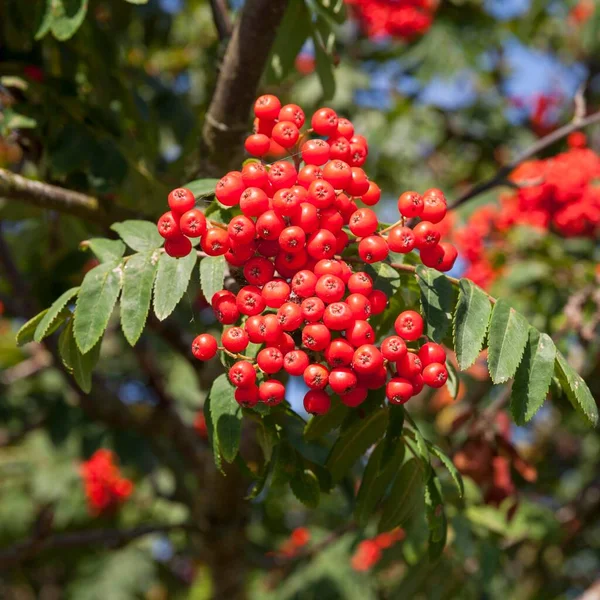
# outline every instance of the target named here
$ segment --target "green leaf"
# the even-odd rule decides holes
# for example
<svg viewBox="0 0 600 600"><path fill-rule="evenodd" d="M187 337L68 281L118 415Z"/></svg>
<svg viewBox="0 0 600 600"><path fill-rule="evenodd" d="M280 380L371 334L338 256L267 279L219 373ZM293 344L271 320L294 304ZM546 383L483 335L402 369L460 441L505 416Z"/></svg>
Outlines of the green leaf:
<svg viewBox="0 0 600 600"><path fill-rule="evenodd" d="M155 223L139 220L129 220L118 223L114 223L110 228L118 233L122 240L131 248L137 252L144 252L154 250L162 246L164 240L159 234Z"/></svg>
<svg viewBox="0 0 600 600"><path fill-rule="evenodd" d="M451 397L454 401L458 396L460 386L460 382L458 374L455 366L451 361L447 361L446 365L448 373L448 378L446 382L446 386Z"/></svg>
<svg viewBox="0 0 600 600"><path fill-rule="evenodd" d="M131 255L124 266L123 285L123 290L121 298L121 326L126 339L133 347L138 340L144 328L148 314L151 300L153 286L158 266L159 254L155 251Z"/></svg>
<svg viewBox="0 0 600 600"><path fill-rule="evenodd" d="M346 417L350 409L345 405L335 396L332 399L332 405L330 409L326 414L313 416L307 424L304 430L304 436L307 441L314 441L324 436L333 430L339 428Z"/></svg>
<svg viewBox="0 0 600 600"><path fill-rule="evenodd" d="M87 273L83 281L78 295L74 318L74 335L80 350L84 354L90 351L96 344L103 334L106 328L120 291L123 273L122 268L118 261L100 264Z"/></svg>
<svg viewBox="0 0 600 600"><path fill-rule="evenodd" d="M426 442L414 420L409 413L405 411L405 415L406 419L410 424L412 428L412 432L414 436L416 443L416 449L417 453L421 456L423 462L423 466L427 469L430 464L430 457Z"/></svg>
<svg viewBox="0 0 600 600"><path fill-rule="evenodd" d="M275 449L273 462L274 462L273 476L272 481L273 485L279 485L287 483L292 479L296 471L296 456L295 452L289 443L285 441L281 441Z"/></svg>
<svg viewBox="0 0 600 600"><path fill-rule="evenodd" d="M436 484L436 478L433 471L425 487L425 500L426 514L429 531L429 546L428 550L430 560L435 561L440 557L446 544L447 536L447 521L444 509L443 499Z"/></svg>
<svg viewBox="0 0 600 600"><path fill-rule="evenodd" d="M210 391L210 408L215 438L222 456L229 463L233 462L238 452L241 436L242 410L234 397L234 388L231 384L226 374L221 374L214 382Z"/></svg>
<svg viewBox="0 0 600 600"><path fill-rule="evenodd" d="M451 322L451 316L455 298L454 290L448 278L436 270L420 265L416 268L421 295L421 302L426 328L426 333L428 337L437 343L441 343L446 334L450 330Z"/></svg>
<svg viewBox="0 0 600 600"><path fill-rule="evenodd" d="M343 24L347 17L344 0L316 0L315 5L318 11L338 24Z"/></svg>
<svg viewBox="0 0 600 600"><path fill-rule="evenodd" d="M459 296L454 318L454 344L458 362L460 369L465 370L472 366L482 350L492 310L490 300L485 292L468 279L461 279Z"/></svg>
<svg viewBox="0 0 600 600"><path fill-rule="evenodd" d="M190 190L196 198L211 196L215 194L216 185L220 181L217 179L207 178L205 179L200 179L189 182L182 187Z"/></svg>
<svg viewBox="0 0 600 600"><path fill-rule="evenodd" d="M400 470L387 499L384 504L383 511L378 528L380 532L384 531L388 531L406 522L419 503L422 499L422 491L423 471L419 461L413 458L407 461Z"/></svg>
<svg viewBox="0 0 600 600"><path fill-rule="evenodd" d="M124 0L127 2L131 4L140 5L147 4L149 0Z"/></svg>
<svg viewBox="0 0 600 600"><path fill-rule="evenodd" d="M357 460L365 453L368 448L379 440L383 435L387 426L388 414L385 409L379 409L353 424L339 436L329 454L326 465L331 473L334 482L339 482Z"/></svg>
<svg viewBox="0 0 600 600"><path fill-rule="evenodd" d="M584 416L591 425L595 427L598 423L598 408L594 399L587 385L580 375L572 369L562 354L558 351L556 355L555 371L562 388L573 406L577 411Z"/></svg>
<svg viewBox="0 0 600 600"><path fill-rule="evenodd" d="M45 309L24 324L19 330L16 335L16 342L17 346L21 346L27 343L34 341L34 334L39 324L43 319L50 309Z"/></svg>
<svg viewBox="0 0 600 600"><path fill-rule="evenodd" d="M326 50L328 39L323 39L317 30L313 30L311 35L314 43L315 53L315 60L316 71L321 83L323 91L323 100L331 99L335 94L336 87L332 60Z"/></svg>
<svg viewBox="0 0 600 600"><path fill-rule="evenodd" d="M59 338L59 351L64 364L72 374L80 388L86 393L91 392L92 382L92 371L98 361L100 352L101 341L98 341L96 345L86 354L82 354L75 340L73 324L73 320L70 320Z"/></svg>
<svg viewBox="0 0 600 600"><path fill-rule="evenodd" d="M443 452L443 450L434 444L428 442L428 448L435 456L439 458L442 463L448 471L452 478L458 490L460 497L464 497L464 484L461 475L450 458Z"/></svg>
<svg viewBox="0 0 600 600"><path fill-rule="evenodd" d="M399 272L388 264L383 262L379 262L372 265L365 265L364 270L373 278L373 287L384 292L389 297L393 296L396 291L400 288L402 281Z"/></svg>
<svg viewBox="0 0 600 600"><path fill-rule="evenodd" d="M290 486L296 498L305 505L310 508L315 508L318 506L320 498L320 489L317 477L310 469L299 469L291 480L290 482Z"/></svg>
<svg viewBox="0 0 600 600"><path fill-rule="evenodd" d="M49 333L52 327L56 325L57 320L63 311L64 308L67 304L79 291L80 287L74 287L63 293L50 307L36 328L33 339L37 342L41 342ZM62 320L68 316L64 315Z"/></svg>
<svg viewBox="0 0 600 600"><path fill-rule="evenodd" d="M227 264L224 256L208 256L200 260L200 280L202 293L209 303L215 293L223 289L224 280Z"/></svg>
<svg viewBox="0 0 600 600"><path fill-rule="evenodd" d="M157 274L154 287L154 312L159 320L163 320L171 314L187 290L192 271L196 262L197 256L194 251L186 257L179 259L173 258L163 253L159 260Z"/></svg>
<svg viewBox="0 0 600 600"><path fill-rule="evenodd" d="M380 469L385 469L389 461L394 457L398 444L402 444L402 436L405 414L403 406L396 406L390 404L388 408L389 414L389 421L385 437L382 443L384 447L380 463Z"/></svg>
<svg viewBox="0 0 600 600"><path fill-rule="evenodd" d="M118 240L113 240L102 238L93 238L88 241L88 246L96 256L100 262L107 262L117 260L123 257L126 247L122 241Z"/></svg>
<svg viewBox="0 0 600 600"><path fill-rule="evenodd" d="M222 460L215 429L215 424L213 423L210 393L205 400L203 406L203 412L205 419L209 444L212 449L213 455L213 459L217 468L223 475L225 474L222 467Z"/></svg>
<svg viewBox="0 0 600 600"><path fill-rule="evenodd" d="M512 388L510 406L511 412L516 423L521 426L531 419L543 403L547 396L554 369L556 354L556 348L551 338L546 333L540 333L537 329L529 327L528 341L520 364L517 370Z"/></svg>
<svg viewBox="0 0 600 600"><path fill-rule="evenodd" d="M64 41L72 37L82 24L86 14L88 6L88 0L46 0L46 8L39 28L35 35L36 41L43 37L50 31L57 40Z"/></svg>
<svg viewBox="0 0 600 600"><path fill-rule="evenodd" d="M526 319L509 305L507 301L500 299L496 303L493 310L489 330L489 338L488 367L493 383L502 383L513 377L522 357L528 338L528 323Z"/></svg>
<svg viewBox="0 0 600 600"><path fill-rule="evenodd" d="M397 444L392 458L388 460L385 468L381 469L381 460L385 446L385 440L379 443L369 458L356 499L356 503L354 511L354 516L359 526L364 527L373 513L392 481L404 459L405 447L401 441Z"/></svg>

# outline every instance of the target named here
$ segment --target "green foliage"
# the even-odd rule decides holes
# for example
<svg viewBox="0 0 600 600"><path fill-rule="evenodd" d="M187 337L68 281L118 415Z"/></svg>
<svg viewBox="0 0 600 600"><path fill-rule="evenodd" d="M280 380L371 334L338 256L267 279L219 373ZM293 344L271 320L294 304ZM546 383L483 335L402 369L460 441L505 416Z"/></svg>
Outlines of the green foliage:
<svg viewBox="0 0 600 600"><path fill-rule="evenodd" d="M213 257L209 256L200 260L200 282L203 295L209 303L215 293L223 289L223 284L227 266L226 259L222 256L217 256Z"/></svg>
<svg viewBox="0 0 600 600"><path fill-rule="evenodd" d="M145 252L154 250L162 246L164 240L158 232L156 224L147 221L131 220L118 223L112 224L111 229L115 231L128 246L137 252Z"/></svg>
<svg viewBox="0 0 600 600"><path fill-rule="evenodd" d="M70 312L64 310L69 301L78 294L80 287L74 287L63 293L50 307L45 313L43 317L37 326L34 333L33 340L39 343L47 336L58 328Z"/></svg>
<svg viewBox="0 0 600 600"><path fill-rule="evenodd" d="M16 335L16 342L17 346L21 346L34 340L34 336L38 326L45 317L49 309L46 309L39 313L24 324L18 331Z"/></svg>
<svg viewBox="0 0 600 600"><path fill-rule="evenodd" d="M330 410L324 415L316 415L311 417L304 430L304 436L307 441L314 441L324 436L334 430L340 427L351 410L341 402L337 396L333 396Z"/></svg>
<svg viewBox="0 0 600 600"><path fill-rule="evenodd" d="M320 498L320 488L318 480L316 476L311 470L299 468L290 481L290 486L293 493L298 500L308 507L313 509L318 506Z"/></svg>
<svg viewBox="0 0 600 600"><path fill-rule="evenodd" d="M442 341L450 329L452 321L451 315L455 297L455 292L448 278L436 270L419 265L417 269L418 282L421 292L421 304L426 325L426 333L429 338L438 343Z"/></svg>
<svg viewBox="0 0 600 600"><path fill-rule="evenodd" d="M86 16L88 5L88 0L45 0L46 5L44 14L40 25L35 37L38 40L45 36L49 31L58 41L65 41L72 37L78 30Z"/></svg>
<svg viewBox="0 0 600 600"><path fill-rule="evenodd" d="M154 286L154 313L159 320L164 320L171 314L186 292L193 269L197 259L196 253L192 252L187 257L179 259L173 258L165 254L161 254L158 264L158 269Z"/></svg>
<svg viewBox="0 0 600 600"><path fill-rule="evenodd" d="M224 460L231 463L235 458L238 452L241 436L242 409L234 397L234 388L229 381L226 374L222 374L213 383L209 397L209 403L213 433L213 448L216 454L220 454Z"/></svg>
<svg viewBox="0 0 600 600"><path fill-rule="evenodd" d="M562 354L559 351L556 355L555 368L555 373L559 380L562 388L570 402L577 411L584 416L589 423L595 427L598 423L598 408L594 399L587 385L580 375L573 370L569 365Z"/></svg>
<svg viewBox="0 0 600 600"><path fill-rule="evenodd" d="M64 364L71 373L79 386L85 393L90 393L92 386L92 371L99 359L101 342L100 340L87 352L83 355L76 340L73 324L74 323L71 319L61 333L59 340L59 351Z"/></svg>
<svg viewBox="0 0 600 600"><path fill-rule="evenodd" d="M219 180L217 179L208 178L204 179L200 179L189 182L182 186L183 187L189 189L193 193L196 198L205 198L214 195L215 189L217 184Z"/></svg>
<svg viewBox="0 0 600 600"><path fill-rule="evenodd" d="M124 243L119 240L111 240L103 238L95 238L88 240L87 244L100 262L108 262L117 260L123 257L126 248Z"/></svg>

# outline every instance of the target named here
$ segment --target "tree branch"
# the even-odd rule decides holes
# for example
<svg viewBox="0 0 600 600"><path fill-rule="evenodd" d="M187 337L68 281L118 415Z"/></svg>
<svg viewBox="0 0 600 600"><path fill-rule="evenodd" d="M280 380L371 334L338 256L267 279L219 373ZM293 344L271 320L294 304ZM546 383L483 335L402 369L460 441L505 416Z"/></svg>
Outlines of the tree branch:
<svg viewBox="0 0 600 600"><path fill-rule="evenodd" d="M199 171L204 176L221 176L231 166L239 162L243 145L243 139L249 130L248 121L251 108L255 100L259 84L281 21L288 5L288 0L246 0L243 8L234 27L230 42L227 47L212 99L205 118L202 134ZM208 160L203 160L202 156L209 156Z"/></svg>
<svg viewBox="0 0 600 600"><path fill-rule="evenodd" d="M455 209L480 194L500 186L511 185L507 178L514 169L522 163L531 158L550 146L574 132L596 123L600 122L600 111L583 118L575 118L574 120L539 140L519 155L512 161L508 164L502 167L490 178L475 185L469 190L457 198L450 208Z"/></svg>
<svg viewBox="0 0 600 600"><path fill-rule="evenodd" d="M181 523L179 524L160 524L144 525L127 529L95 529L56 534L41 538L33 536L6 548L0 549L0 570L9 568L20 562L31 558L45 551L100 545L108 547L117 547L143 536L154 533L167 533L176 530L200 531L198 525L190 523Z"/></svg>
<svg viewBox="0 0 600 600"><path fill-rule="evenodd" d="M210 5L213 17L213 20L219 36L220 40L223 41L231 35L232 27L231 20L229 16L226 0L210 0Z"/></svg>

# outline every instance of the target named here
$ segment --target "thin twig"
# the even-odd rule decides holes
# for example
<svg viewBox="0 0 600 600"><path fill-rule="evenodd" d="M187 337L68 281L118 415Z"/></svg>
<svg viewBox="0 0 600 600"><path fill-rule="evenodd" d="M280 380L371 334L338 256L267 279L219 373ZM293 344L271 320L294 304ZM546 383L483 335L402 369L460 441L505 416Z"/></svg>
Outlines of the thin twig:
<svg viewBox="0 0 600 600"><path fill-rule="evenodd" d="M226 39L231 35L232 25L227 6L226 0L210 0L210 5L215 26L220 40L222 41Z"/></svg>

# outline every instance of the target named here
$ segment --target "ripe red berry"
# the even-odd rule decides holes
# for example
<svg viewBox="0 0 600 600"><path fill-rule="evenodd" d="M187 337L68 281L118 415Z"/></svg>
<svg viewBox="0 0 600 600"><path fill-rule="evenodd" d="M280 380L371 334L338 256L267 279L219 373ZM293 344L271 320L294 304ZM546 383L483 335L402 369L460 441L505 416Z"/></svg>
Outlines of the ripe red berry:
<svg viewBox="0 0 600 600"><path fill-rule="evenodd" d="M356 320L352 326L346 331L346 338L350 344L352 344L355 348L366 344L372 344L375 340L375 334L371 325L366 320Z"/></svg>
<svg viewBox="0 0 600 600"><path fill-rule="evenodd" d="M337 394L343 395L349 393L357 386L358 380L356 375L353 370L343 367L335 368L329 373L329 384L332 390Z"/></svg>
<svg viewBox="0 0 600 600"><path fill-rule="evenodd" d="M306 237L304 230L297 226L291 226L284 229L279 236L279 246L286 252L295 253L303 250L305 245Z"/></svg>
<svg viewBox="0 0 600 600"><path fill-rule="evenodd" d="M301 153L303 161L308 165L313 165L320 166L325 164L329 160L330 150L329 144L323 140L317 139L313 139L305 142L301 147ZM304 186L304 175L303 178L297 180Z"/></svg>
<svg viewBox="0 0 600 600"><path fill-rule="evenodd" d="M365 193L361 197L362 202L368 206L372 206L378 203L380 199L381 195L381 191L378 185L371 181L370 180L369 187Z"/></svg>
<svg viewBox="0 0 600 600"><path fill-rule="evenodd" d="M350 120L346 119L347 118L338 117L338 124L337 131L336 135L341 136L346 139L350 140L354 134L354 127Z"/></svg>
<svg viewBox="0 0 600 600"><path fill-rule="evenodd" d="M349 291L354 294L355 293L359 293L368 296L372 292L373 288L373 282L371 278L367 273L361 272L356 272L350 276L347 286Z"/></svg>
<svg viewBox="0 0 600 600"><path fill-rule="evenodd" d="M309 364L306 368L303 374L303 378L306 385L311 389L323 389L327 386L329 375L329 371L323 365L314 363L316 364Z"/></svg>
<svg viewBox="0 0 600 600"><path fill-rule="evenodd" d="M256 187L249 187L240 194L239 202L242 213L247 217L258 217L268 210L269 206L269 200L267 194L263 189Z"/></svg>
<svg viewBox="0 0 600 600"><path fill-rule="evenodd" d="M232 324L236 322L240 314L236 304L235 296L231 293L231 297L222 297L212 303L214 313L218 321L223 324Z"/></svg>
<svg viewBox="0 0 600 600"><path fill-rule="evenodd" d="M311 234L308 240L306 247L307 253L312 257L318 260L321 259L331 258L335 255L336 243L336 236L331 232L325 229L321 229Z"/></svg>
<svg viewBox="0 0 600 600"><path fill-rule="evenodd" d="M314 205L319 209L323 209L328 207L334 202L335 196L335 191L332 185L323 179L312 181L308 188L308 192L307 201Z"/></svg>
<svg viewBox="0 0 600 600"><path fill-rule="evenodd" d="M275 268L272 262L266 258L262 257L253 257L247 261L243 269L244 276L249 284L258 286L262 286L272 279L274 274Z"/></svg>
<svg viewBox="0 0 600 600"><path fill-rule="evenodd" d="M233 353L240 353L244 351L248 345L249 341L249 337L245 330L240 327L232 327L223 331L221 339L222 344L225 349Z"/></svg>
<svg viewBox="0 0 600 600"><path fill-rule="evenodd" d="M286 302L277 310L277 318L283 330L288 332L296 330L301 324L303 319L301 309L299 305L291 302Z"/></svg>
<svg viewBox="0 0 600 600"><path fill-rule="evenodd" d="M324 350L329 344L331 340L331 335L329 329L324 325L320 323L312 323L305 326L302 331L302 344L310 350L317 351Z"/></svg>
<svg viewBox="0 0 600 600"><path fill-rule="evenodd" d="M334 275L341 278L342 272L342 266L340 261L332 259L323 259L318 261L315 265L313 269L314 274L318 277L329 274Z"/></svg>
<svg viewBox="0 0 600 600"><path fill-rule="evenodd" d="M406 379L397 377L390 380L386 386L386 396L391 403L397 405L401 405L407 402L413 395L414 391L412 383Z"/></svg>
<svg viewBox="0 0 600 600"><path fill-rule="evenodd" d="M264 156L269 152L271 141L267 135L260 133L256 133L247 137L244 144L245 149L250 155L258 157Z"/></svg>
<svg viewBox="0 0 600 600"><path fill-rule="evenodd" d="M254 368L250 362L246 361L237 361L230 369L228 375L232 384L237 387L248 387L253 386L256 380L256 373Z"/></svg>
<svg viewBox="0 0 600 600"><path fill-rule="evenodd" d="M230 240L235 243L241 245L245 245L249 244L254 240L256 233L254 222L244 215L238 215L233 217L229 223L227 229Z"/></svg>
<svg viewBox="0 0 600 600"><path fill-rule="evenodd" d="M360 167L354 166L351 169L351 174L352 178L350 183L346 187L345 189L348 194L356 197L361 196L368 191L370 183L364 171Z"/></svg>
<svg viewBox="0 0 600 600"><path fill-rule="evenodd" d="M253 315L248 318L244 324L244 328L249 337L249 341L256 344L262 343L265 341L264 336L265 333L264 318L262 315Z"/></svg>
<svg viewBox="0 0 600 600"><path fill-rule="evenodd" d="M372 235L362 239L359 243L358 248L358 252L361 259L370 264L382 261L389 255L389 249L386 240L379 236Z"/></svg>
<svg viewBox="0 0 600 600"><path fill-rule="evenodd" d="M352 167L361 167L366 161L368 154L368 150L366 146L362 144L353 142L350 140L351 163L350 163Z"/></svg>
<svg viewBox="0 0 600 600"><path fill-rule="evenodd" d="M345 405L352 408L356 407L363 403L366 399L368 394L368 390L364 387L356 387L355 389L348 393L340 396L341 402Z"/></svg>
<svg viewBox="0 0 600 600"><path fill-rule="evenodd" d="M307 270L301 270L295 274L291 281L291 288L293 292L302 298L307 298L313 295L315 291L315 287L318 279L314 272Z"/></svg>
<svg viewBox="0 0 600 600"><path fill-rule="evenodd" d="M216 340L211 334L201 334L194 339L192 345L192 352L195 358L204 361L211 359L216 355L218 347Z"/></svg>
<svg viewBox="0 0 600 600"><path fill-rule="evenodd" d="M343 137L338 137L334 138L329 138L327 141L330 147L330 160L341 160L348 165L348 173L350 176L350 168L349 164L352 158L351 149L351 145L349 141ZM343 187L336 188L337 189L343 189Z"/></svg>
<svg viewBox="0 0 600 600"><path fill-rule="evenodd" d="M164 247L166 254L174 258L181 258L189 255L192 250L192 245L189 239L182 235L177 236L179 237L172 238L165 241Z"/></svg>
<svg viewBox="0 0 600 600"><path fill-rule="evenodd" d="M420 314L411 310L402 312L396 319L394 325L396 333L406 341L415 341L422 335L424 323Z"/></svg>
<svg viewBox="0 0 600 600"><path fill-rule="evenodd" d="M180 229L183 234L191 238L196 238L204 235L207 229L207 223L205 215L199 209L193 208L182 215L180 221Z"/></svg>
<svg viewBox="0 0 600 600"><path fill-rule="evenodd" d="M260 314L264 310L266 303L261 294L261 292L257 287L249 285L242 288L238 293L236 302L238 310L242 314L251 316Z"/></svg>
<svg viewBox="0 0 600 600"><path fill-rule="evenodd" d="M298 128L295 123L288 121L279 121L274 127L272 133L272 139L284 148L288 149L294 146L298 140L300 134Z"/></svg>
<svg viewBox="0 0 600 600"><path fill-rule="evenodd" d="M402 358L407 352L406 344L403 339L398 336L389 336L383 340L381 347L381 351L384 357L385 358L390 361L396 362Z"/></svg>
<svg viewBox="0 0 600 600"><path fill-rule="evenodd" d="M279 214L290 217L296 214L299 210L301 204L307 200L307 192L304 187L297 185L290 188L286 188L276 191L273 196L272 203L273 209Z"/></svg>
<svg viewBox="0 0 600 600"><path fill-rule="evenodd" d="M349 342L342 338L337 338L339 339L332 340L325 350L325 358L328 364L333 367L339 367L346 366L351 364L355 349Z"/></svg>
<svg viewBox="0 0 600 600"><path fill-rule="evenodd" d="M352 326L355 320L355 318L349 305L345 302L335 302L328 305L325 310L323 316L323 322L325 326L334 331L342 331Z"/></svg>
<svg viewBox="0 0 600 600"><path fill-rule="evenodd" d="M351 215L349 223L349 227L352 233L359 237L363 237L371 235L377 230L378 224L378 220L376 215L370 208L360 208Z"/></svg>
<svg viewBox="0 0 600 600"><path fill-rule="evenodd" d="M442 346L436 343L431 342L427 342L419 349L418 355L424 367L433 363L445 363L446 359L446 353Z"/></svg>
<svg viewBox="0 0 600 600"><path fill-rule="evenodd" d="M329 108L321 108L314 113L311 120L311 127L317 135L321 135L325 136L337 134L338 122L338 118L336 112Z"/></svg>
<svg viewBox="0 0 600 600"><path fill-rule="evenodd" d="M319 297L308 297L301 304L301 314L303 319L309 322L316 322L322 319L325 309L325 303Z"/></svg>
<svg viewBox="0 0 600 600"><path fill-rule="evenodd" d="M355 293L348 296L345 301L348 305L355 319L366 320L371 316L371 304L367 297L361 293Z"/></svg>
<svg viewBox="0 0 600 600"><path fill-rule="evenodd" d="M260 351L257 356L256 360L259 367L264 373L271 374L277 373L283 366L283 355L279 349L274 347L268 347Z"/></svg>
<svg viewBox="0 0 600 600"><path fill-rule="evenodd" d="M419 249L431 248L439 243L440 239L440 231L434 227L432 223L425 221L421 221L412 229L415 236L415 247Z"/></svg>
<svg viewBox="0 0 600 600"><path fill-rule="evenodd" d="M379 290L375 290L368 295L371 306L371 315L374 316L379 314L384 311L386 307L388 302L387 297L383 291Z"/></svg>
<svg viewBox="0 0 600 600"><path fill-rule="evenodd" d="M278 308L284 304L289 298L291 291L290 287L284 279L274 279L265 284L261 292L262 295L265 300L267 306L273 308Z"/></svg>
<svg viewBox="0 0 600 600"><path fill-rule="evenodd" d="M235 400L242 406L246 408L251 408L257 404L259 400L259 391L257 385L253 385L248 387L239 387L235 389L234 396Z"/></svg>
<svg viewBox="0 0 600 600"><path fill-rule="evenodd" d="M413 250L415 246L415 236L411 228L403 226L396 226L388 234L387 242L390 250L401 253L407 253Z"/></svg>
<svg viewBox="0 0 600 600"><path fill-rule="evenodd" d="M412 352L407 352L400 360L396 362L396 367L398 376L411 380L413 380L416 376L421 374L422 364L418 356Z"/></svg>
<svg viewBox="0 0 600 600"><path fill-rule="evenodd" d="M281 108L281 102L276 96L268 94L260 96L255 102L254 107L254 113L256 117L260 119L273 120L278 119Z"/></svg>
<svg viewBox="0 0 600 600"><path fill-rule="evenodd" d="M179 224L177 216L172 211L168 211L160 217L157 223L157 228L160 235L167 240L181 237L182 233Z"/></svg>
<svg viewBox="0 0 600 600"><path fill-rule="evenodd" d="M407 218L412 218L420 216L423 211L423 199L416 191L409 191L402 193L398 200L398 209L401 215Z"/></svg>
<svg viewBox="0 0 600 600"><path fill-rule="evenodd" d="M296 183L297 175L297 171L292 163L284 161L277 161L272 164L268 172L268 179L275 191L280 189L292 187Z"/></svg>
<svg viewBox="0 0 600 600"><path fill-rule="evenodd" d="M259 397L260 401L270 406L274 406L282 402L285 398L285 388L283 384L276 380L268 380L260 384L259 389Z"/></svg>
<svg viewBox="0 0 600 600"><path fill-rule="evenodd" d="M325 208L320 209L319 227L330 231L336 235L341 231L344 224L344 219L337 209L333 205ZM336 247L337 249L337 242Z"/></svg>
<svg viewBox="0 0 600 600"><path fill-rule="evenodd" d="M237 205L245 188L241 173L233 170L220 179L216 186L215 191L216 198L224 205L229 207Z"/></svg>
<svg viewBox="0 0 600 600"><path fill-rule="evenodd" d="M325 414L329 411L331 403L329 395L321 390L311 390L305 394L303 402L305 411L310 414L317 415L321 415Z"/></svg>
<svg viewBox="0 0 600 600"><path fill-rule="evenodd" d="M298 226L306 232L304 233L312 233L319 228L319 218L316 206L308 202L304 202L300 204L299 211L291 215L291 225Z"/></svg>
<svg viewBox="0 0 600 600"><path fill-rule="evenodd" d="M340 190L346 189L347 186L351 183L352 177L352 172L350 166L342 160L336 159L338 160L332 160L323 167L323 179L331 184L335 189Z"/></svg>
<svg viewBox="0 0 600 600"><path fill-rule="evenodd" d="M376 347L371 344L366 344L357 348L354 354L352 362L352 367L355 372L362 374L372 374L378 371L383 365L383 357L380 351Z"/></svg>
<svg viewBox="0 0 600 600"><path fill-rule="evenodd" d="M424 381L422 376L423 375L419 373L412 378L411 381L414 391L414 395L415 395L419 394L422 390L424 386Z"/></svg>
<svg viewBox="0 0 600 600"><path fill-rule="evenodd" d="M281 108L278 117L279 121L290 121L294 123L299 129L303 126L305 122L305 114L303 110L298 105L294 104L287 104Z"/></svg>
<svg viewBox="0 0 600 600"><path fill-rule="evenodd" d="M450 271L453 267L458 255L457 249L452 244L445 242L442 242L432 247L420 249L420 258L424 265L438 270L444 272Z"/></svg>
<svg viewBox="0 0 600 600"><path fill-rule="evenodd" d="M301 168L298 174L297 180L299 185L307 189L312 181L323 178L322 169L318 166L311 164L307 164Z"/></svg>
<svg viewBox="0 0 600 600"><path fill-rule="evenodd" d="M257 235L262 238L268 240L278 240L281 233L286 226L285 220L273 210L265 212L259 216L256 222L256 227Z"/></svg>
<svg viewBox="0 0 600 600"><path fill-rule="evenodd" d="M180 215L192 209L195 204L195 198L192 192L186 188L178 188L171 191L168 196L168 203L171 211Z"/></svg>
<svg viewBox="0 0 600 600"><path fill-rule="evenodd" d="M305 249L301 249L294 253L284 252L282 251L277 254L275 261L275 266L280 275L287 278L291 278L298 269L302 269L306 265L308 257Z"/></svg>
<svg viewBox="0 0 600 600"><path fill-rule="evenodd" d="M444 364L436 363L432 363L424 367L422 374L423 380L426 385L435 388L440 388L445 384L448 378L448 371Z"/></svg>
<svg viewBox="0 0 600 600"><path fill-rule="evenodd" d="M445 218L447 211L447 204L442 192L431 190L427 190L423 196L423 210L421 216L422 219L435 224L440 222Z"/></svg>
<svg viewBox="0 0 600 600"><path fill-rule="evenodd" d="M316 295L326 303L331 303L340 301L345 293L345 285L341 279L334 275L322 275L317 281L315 288Z"/></svg>
<svg viewBox="0 0 600 600"><path fill-rule="evenodd" d="M215 228L208 229L201 239L201 247L204 252L210 256L217 256L225 254L229 249L230 245L228 233L223 229L215 227Z"/></svg>
<svg viewBox="0 0 600 600"><path fill-rule="evenodd" d="M283 361L283 369L289 374L293 376L298 376L303 375L304 372L309 365L309 359L307 354L301 350L293 350L285 354Z"/></svg>
<svg viewBox="0 0 600 600"><path fill-rule="evenodd" d="M263 189L267 186L268 180L267 171L262 163L255 161L245 163L242 169L242 179L245 186L250 187L257 187Z"/></svg>

